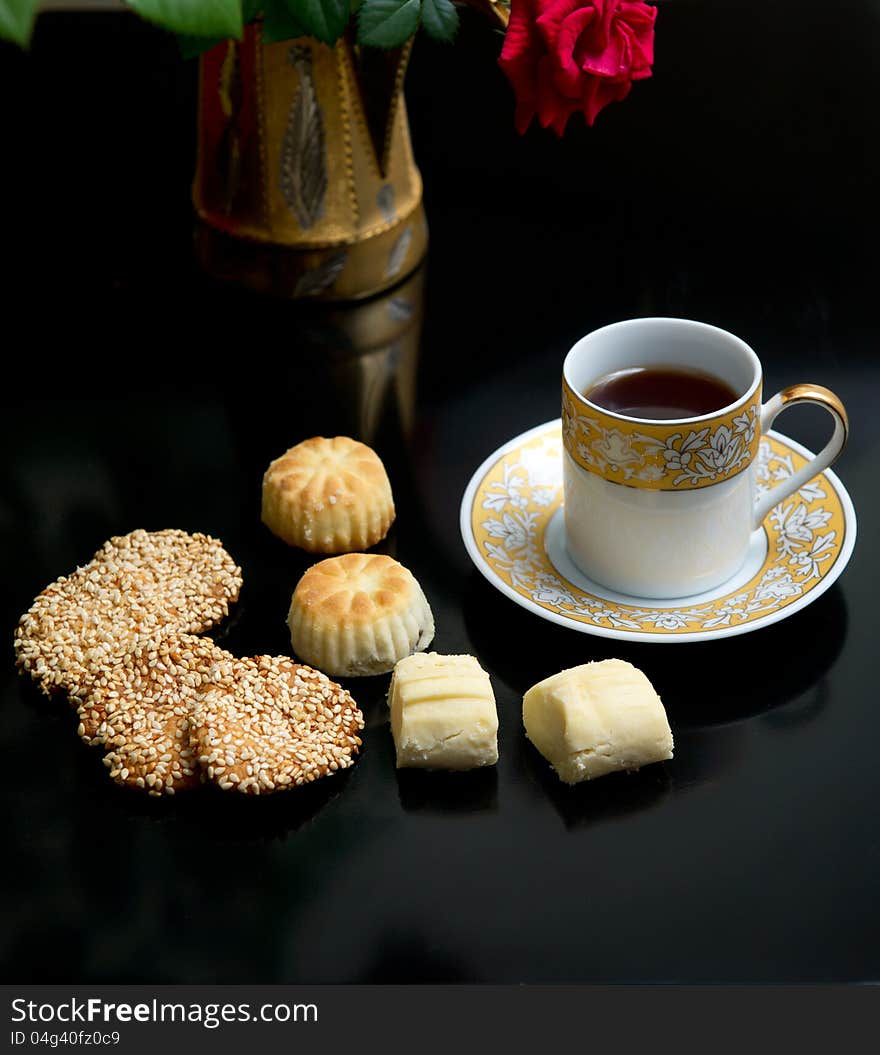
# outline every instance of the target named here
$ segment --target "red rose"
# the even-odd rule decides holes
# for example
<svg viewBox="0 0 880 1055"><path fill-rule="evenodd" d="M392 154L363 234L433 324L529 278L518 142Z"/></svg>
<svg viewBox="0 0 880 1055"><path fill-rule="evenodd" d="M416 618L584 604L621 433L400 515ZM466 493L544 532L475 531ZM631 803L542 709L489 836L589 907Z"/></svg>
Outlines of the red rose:
<svg viewBox="0 0 880 1055"><path fill-rule="evenodd" d="M581 110L591 126L600 110L610 102L623 99L629 93L632 81L651 77L656 8L637 0L512 0L510 19L499 63L514 88L517 101L515 122L518 132L524 132L536 114L542 127L551 127L561 137L570 115Z"/></svg>

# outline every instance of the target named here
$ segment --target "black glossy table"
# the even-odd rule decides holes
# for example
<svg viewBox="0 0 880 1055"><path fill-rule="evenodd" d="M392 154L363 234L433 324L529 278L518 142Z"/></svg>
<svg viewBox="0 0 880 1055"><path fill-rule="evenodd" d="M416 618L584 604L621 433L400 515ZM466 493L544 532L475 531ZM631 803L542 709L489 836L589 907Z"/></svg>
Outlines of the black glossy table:
<svg viewBox="0 0 880 1055"><path fill-rule="evenodd" d="M707 5L669 1L660 10L655 78L561 142L548 133L514 134L510 93L494 63L499 41L478 19L466 19L455 51L419 42L407 83L415 148L423 173L433 242L425 268L403 288L408 324L376 348L352 338L359 308L302 308L218 288L198 273L190 257L193 76L167 39L126 16L45 16L29 58L0 51L7 125L3 171L5 323L0 550L7 660L2 679L4 895L0 904L4 980L22 982L852 982L880 977L877 660L879 364L877 355L878 111L875 74L880 26L869 0L834 5L743 0ZM76 740L74 714L13 673L13 623L44 583L86 559L105 537L137 527L201 530L221 537L245 570L238 613L219 636L235 653L287 652L286 603L307 559L276 540L259 524L260 475L271 457L313 433L355 432L376 445L392 474L399 519L384 547L417 574L435 610L438 652L474 652L491 674L501 719L497 770L462 776L396 771L381 678L350 684L366 715L365 749L354 770L299 793L246 803L210 791L159 803L120 791L107 780L98 754ZM683 646L627 645L562 629L531 616L498 594L469 563L457 530L459 499L474 468L503 441L558 414L560 362L576 337L608 321L651 313L703 319L738 333L763 357L768 392L798 380L818 380L837 391L849 407L853 438L836 468L856 504L861 534L850 567L822 599L776 626L729 640ZM562 667L611 655L632 660L652 678L666 705L677 742L674 761L569 790L558 783L522 735L519 703L526 687ZM808 409L787 414L780 426L811 449L822 444L827 420Z"/></svg>

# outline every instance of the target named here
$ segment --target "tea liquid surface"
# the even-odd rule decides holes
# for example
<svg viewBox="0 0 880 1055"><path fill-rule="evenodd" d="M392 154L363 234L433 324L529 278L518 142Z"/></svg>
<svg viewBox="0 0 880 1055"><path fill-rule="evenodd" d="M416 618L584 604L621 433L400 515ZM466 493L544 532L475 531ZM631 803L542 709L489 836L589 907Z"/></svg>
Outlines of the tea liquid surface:
<svg viewBox="0 0 880 1055"><path fill-rule="evenodd" d="M674 366L630 367L602 376L584 391L585 397L602 409L637 418L666 420L699 416L714 412L736 401L738 396L731 386L713 375L696 369Z"/></svg>

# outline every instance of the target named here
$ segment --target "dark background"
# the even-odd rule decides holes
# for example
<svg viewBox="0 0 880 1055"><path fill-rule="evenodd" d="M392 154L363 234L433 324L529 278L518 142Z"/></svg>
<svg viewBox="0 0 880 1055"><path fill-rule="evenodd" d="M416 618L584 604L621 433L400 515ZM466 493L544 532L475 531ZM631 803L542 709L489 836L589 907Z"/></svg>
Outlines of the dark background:
<svg viewBox="0 0 880 1055"><path fill-rule="evenodd" d="M8 652L0 720L5 893L0 904L4 979L19 982L788 982L880 980L876 668L878 452L877 276L880 8L870 0L667 2L659 10L654 76L586 129L578 117L563 141L537 128L516 136L510 90L495 64L501 37L478 17L466 18L454 49L419 40L406 86L431 231L423 322L379 364L337 338L345 316L222 290L197 273L191 259L195 67L179 61L173 40L126 15L43 15L29 56L1 48L4 357L0 561ZM289 649L284 619L291 589L307 563L259 525L259 479L268 460L309 434L359 430L379 448L392 476L399 517L385 548L415 572L434 607L437 652L473 651L492 675L501 721L498 771L464 775L396 774L381 678L350 685L368 717L363 757L353 771L303 792L252 803L206 792L160 804L117 790L75 735L75 717L13 674L11 639L15 620L45 583L85 560L106 537L138 527L201 530L220 536L244 569L245 591L224 643L239 654ZM577 336L610 321L650 313L698 318L737 332L763 357L767 392L801 379L833 387L849 407L853 437L837 468L859 511L860 542L843 579L810 608L767 630L711 644L630 646L564 630L529 616L486 585L467 559L456 528L461 493L477 464L504 440L558 414L560 361ZM614 654L642 666L663 696L677 741L674 761L570 790L558 784L521 734L522 691L561 667ZM824 440L827 419L808 409L786 414L779 427L815 450ZM418 361L414 428L392 394L395 372ZM377 424L364 434L365 399Z"/></svg>

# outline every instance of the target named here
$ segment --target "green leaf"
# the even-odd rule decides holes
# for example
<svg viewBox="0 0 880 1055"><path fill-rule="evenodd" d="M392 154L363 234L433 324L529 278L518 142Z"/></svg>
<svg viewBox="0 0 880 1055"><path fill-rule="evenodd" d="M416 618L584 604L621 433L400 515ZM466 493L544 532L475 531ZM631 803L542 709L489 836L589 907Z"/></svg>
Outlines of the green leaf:
<svg viewBox="0 0 880 1055"><path fill-rule="evenodd" d="M397 47L405 43L418 27L421 5L420 0L365 0L358 13L358 40L361 44L385 48Z"/></svg>
<svg viewBox="0 0 880 1055"><path fill-rule="evenodd" d="M0 38L10 40L24 47L28 45L39 0L0 0Z"/></svg>
<svg viewBox="0 0 880 1055"><path fill-rule="evenodd" d="M350 0L286 0L288 9L297 23L303 27L306 33L327 44L334 44L344 31L350 17Z"/></svg>
<svg viewBox="0 0 880 1055"><path fill-rule="evenodd" d="M242 33L242 9L240 0L127 0L128 5L145 19L173 32L194 36L227 38L231 37L240 38Z"/></svg>
<svg viewBox="0 0 880 1055"><path fill-rule="evenodd" d="M436 40L443 42L451 42L454 38L458 28L459 20L458 14L451 0L421 0L421 22L429 36Z"/></svg>
<svg viewBox="0 0 880 1055"><path fill-rule="evenodd" d="M283 0L266 0L263 6L264 22L263 20L262 38L265 43L273 43L288 40L307 35L306 31L296 18Z"/></svg>
<svg viewBox="0 0 880 1055"><path fill-rule="evenodd" d="M211 37L192 35L178 32L177 37L179 50L184 59L194 58L209 50L227 38L215 36ZM242 23L246 25L255 19L263 7L263 0L241 0L242 18Z"/></svg>
<svg viewBox="0 0 880 1055"><path fill-rule="evenodd" d="M194 36L187 34L177 34L177 39L178 45L181 55L184 59L190 59L195 58L220 43L227 38Z"/></svg>

